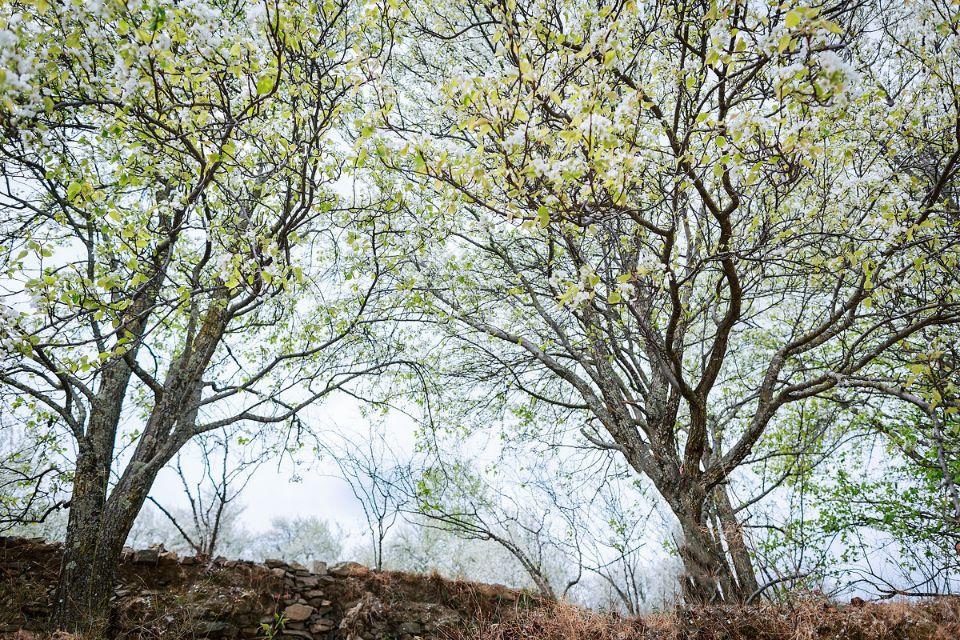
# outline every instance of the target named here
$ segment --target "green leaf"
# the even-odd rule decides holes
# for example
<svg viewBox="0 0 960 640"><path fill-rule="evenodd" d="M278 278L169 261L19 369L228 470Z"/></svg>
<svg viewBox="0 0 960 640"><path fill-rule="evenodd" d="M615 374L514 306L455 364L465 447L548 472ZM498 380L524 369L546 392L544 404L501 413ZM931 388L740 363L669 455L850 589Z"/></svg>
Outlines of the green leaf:
<svg viewBox="0 0 960 640"><path fill-rule="evenodd" d="M74 201L76 197L81 191L83 187L83 183L75 181L69 184L67 190L67 200Z"/></svg>
<svg viewBox="0 0 960 640"><path fill-rule="evenodd" d="M414 167L416 171L421 172L425 170L426 166L424 158L421 152L418 150L414 157Z"/></svg>
<svg viewBox="0 0 960 640"><path fill-rule="evenodd" d="M825 20L821 20L820 23L823 28L832 33L837 34L841 34L845 31L840 25L831 21Z"/></svg>
<svg viewBox="0 0 960 640"><path fill-rule="evenodd" d="M545 205L541 205L537 211L537 222L540 227L545 228L549 225L550 221L550 213Z"/></svg>
<svg viewBox="0 0 960 640"><path fill-rule="evenodd" d="M275 84L273 76L267 75L260 78L257 82L256 87L258 95L263 95L268 93L273 90Z"/></svg>

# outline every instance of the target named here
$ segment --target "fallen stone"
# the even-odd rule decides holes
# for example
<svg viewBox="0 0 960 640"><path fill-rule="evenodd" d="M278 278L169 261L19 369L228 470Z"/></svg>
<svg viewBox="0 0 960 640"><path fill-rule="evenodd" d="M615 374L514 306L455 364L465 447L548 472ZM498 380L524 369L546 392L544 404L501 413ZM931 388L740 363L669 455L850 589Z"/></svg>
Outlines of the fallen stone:
<svg viewBox="0 0 960 640"><path fill-rule="evenodd" d="M285 568L288 566L287 563L282 560L278 559L267 559L263 561L267 567L272 569L281 568Z"/></svg>
<svg viewBox="0 0 960 640"><path fill-rule="evenodd" d="M319 575L324 575L327 573L328 567L327 563L322 561L313 561L312 566L312 573Z"/></svg>

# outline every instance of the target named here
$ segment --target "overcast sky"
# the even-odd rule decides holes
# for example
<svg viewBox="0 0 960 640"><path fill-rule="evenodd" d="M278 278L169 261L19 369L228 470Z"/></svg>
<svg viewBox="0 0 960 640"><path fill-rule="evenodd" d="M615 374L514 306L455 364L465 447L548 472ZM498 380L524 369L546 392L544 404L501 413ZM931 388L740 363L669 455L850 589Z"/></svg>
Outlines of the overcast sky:
<svg viewBox="0 0 960 640"><path fill-rule="evenodd" d="M310 451L306 449L296 465L290 459L270 459L257 470L242 494L241 501L245 508L241 517L242 524L251 531L266 530L272 517L316 516L341 525L348 530L359 533L364 527L362 511L348 484L339 478L336 464L331 460L315 461ZM323 431L366 439L370 421L361 414L357 401L347 396L337 395L318 405L307 410L304 414L305 422ZM413 445L415 424L408 417L393 411L387 418L381 420L388 435L388 444L407 451ZM186 506L182 486L172 470L165 467L150 494L163 504ZM198 450L187 447L183 459L199 466Z"/></svg>

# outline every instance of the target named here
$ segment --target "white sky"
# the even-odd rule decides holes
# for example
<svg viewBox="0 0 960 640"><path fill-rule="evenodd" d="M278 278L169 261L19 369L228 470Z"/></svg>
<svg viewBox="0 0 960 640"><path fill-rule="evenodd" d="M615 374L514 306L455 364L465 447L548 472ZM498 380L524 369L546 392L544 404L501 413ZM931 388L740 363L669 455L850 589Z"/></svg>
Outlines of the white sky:
<svg viewBox="0 0 960 640"><path fill-rule="evenodd" d="M343 526L346 530L359 533L363 526L363 513L348 484L339 478L336 464L331 460L314 461L311 451L305 451L297 465L285 456L282 460L274 458L259 467L244 490L240 500L245 507L240 519L244 527L253 532L267 529L272 517L316 516ZM361 414L357 400L343 395L336 395L305 411L304 416L308 423L324 431L367 439L369 420ZM163 504L186 506L182 485L171 469L165 468L158 477L151 495ZM388 443L407 451L413 444L414 422L398 412L393 412L382 422L389 434ZM188 447L184 450L197 454L196 450Z"/></svg>

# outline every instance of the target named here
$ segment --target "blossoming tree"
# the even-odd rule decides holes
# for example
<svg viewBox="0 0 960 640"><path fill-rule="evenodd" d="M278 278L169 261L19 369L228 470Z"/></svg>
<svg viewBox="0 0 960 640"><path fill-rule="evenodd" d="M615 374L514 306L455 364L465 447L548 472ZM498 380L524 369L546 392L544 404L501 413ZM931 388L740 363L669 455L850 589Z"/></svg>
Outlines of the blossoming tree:
<svg viewBox="0 0 960 640"><path fill-rule="evenodd" d="M406 3L391 12L401 63L385 69L379 114L381 131L369 133L369 153L405 180L408 208L428 240L406 285L447 331L451 369L478 371L533 402L561 408L583 425L582 441L622 454L636 472L650 479L679 521L684 594L692 601L747 600L760 589L729 485L782 407L811 398L829 398L853 380L870 379L873 364L907 337L959 321L957 292L947 276L958 265L957 174L960 157L960 98L956 91L960 45L956 4L938 0L902 4L831 0L808 4L704 0L492 1Z"/></svg>
<svg viewBox="0 0 960 640"><path fill-rule="evenodd" d="M61 628L86 629L102 621L122 546L159 470L194 436L228 425L294 425L300 409L368 373L385 371L391 360L370 343L391 258L381 223L367 209L344 203L333 187L343 169L342 141L336 133L361 78L354 72L357 8L348 2L266 1L259 3L9 2L0 9L0 170L2 174L0 259L4 307L0 391L13 414L65 433L73 448L67 536L54 617Z"/></svg>

